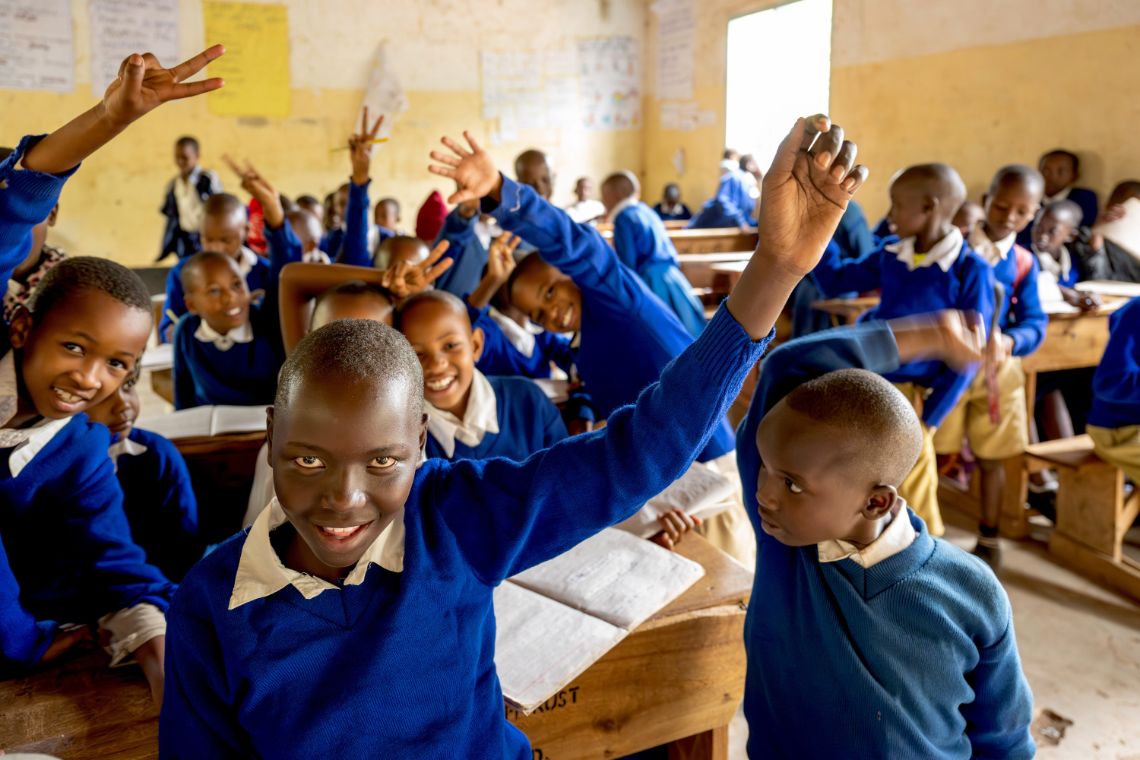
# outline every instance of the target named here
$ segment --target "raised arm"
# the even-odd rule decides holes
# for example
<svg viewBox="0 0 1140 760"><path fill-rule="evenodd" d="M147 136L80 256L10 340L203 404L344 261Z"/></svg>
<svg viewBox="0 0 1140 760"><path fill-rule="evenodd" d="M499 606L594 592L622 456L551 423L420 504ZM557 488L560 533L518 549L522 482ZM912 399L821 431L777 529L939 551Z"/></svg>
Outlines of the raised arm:
<svg viewBox="0 0 1140 760"><path fill-rule="evenodd" d="M345 215L345 237L340 251L328 251L337 263L365 267L372 267L372 256L368 243L370 201L368 191L370 180L370 164L375 140L384 121L382 114L369 126L369 109L365 106L362 112L360 131L349 138L348 145L351 164L351 178Z"/></svg>
<svg viewBox="0 0 1140 760"><path fill-rule="evenodd" d="M483 309L489 306L494 296L507 282L516 265L514 254L521 241L520 236L504 233L492 241L488 254L488 261L485 274L476 288L467 298L468 303L476 309Z"/></svg>
<svg viewBox="0 0 1140 760"><path fill-rule="evenodd" d="M267 296L275 296L281 272L286 265L302 260L303 248L285 215L279 194L272 184L249 162L245 160L243 168L226 155L222 158L240 178L242 188L257 200L262 207L265 224L265 234L269 249L270 271L266 283Z"/></svg>
<svg viewBox="0 0 1140 760"><path fill-rule="evenodd" d="M282 333L286 351L291 351L308 332L307 317L309 312L305 307L313 300L328 290L346 282L357 280L381 286L384 271L339 264L319 264L298 262L289 264L282 269L279 288L280 310Z"/></svg>

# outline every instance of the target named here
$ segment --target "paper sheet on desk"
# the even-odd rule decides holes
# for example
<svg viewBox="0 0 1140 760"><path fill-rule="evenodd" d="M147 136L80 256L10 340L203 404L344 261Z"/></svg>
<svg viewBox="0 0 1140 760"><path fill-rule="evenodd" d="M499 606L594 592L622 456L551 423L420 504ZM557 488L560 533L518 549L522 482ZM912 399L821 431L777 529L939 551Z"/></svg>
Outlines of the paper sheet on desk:
<svg viewBox="0 0 1140 760"><path fill-rule="evenodd" d="M1074 287L1079 291L1105 296L1123 298L1131 298L1140 296L1140 283L1113 281L1092 280L1077 283Z"/></svg>
<svg viewBox="0 0 1140 760"><path fill-rule="evenodd" d="M1094 229L1105 237L1123 248L1136 258L1140 260L1140 199L1130 197L1123 205L1125 212L1123 217L1118 220L1095 225Z"/></svg>
<svg viewBox="0 0 1140 760"><path fill-rule="evenodd" d="M171 440L185 438L264 431L266 427L266 409L265 405L249 406L204 406L140 419L137 424L138 427L161 435Z"/></svg>
<svg viewBox="0 0 1140 760"><path fill-rule="evenodd" d="M689 515L705 519L728 508L734 493L734 485L731 480L696 461L685 474L657 496L649 500L643 508L630 518L615 527L646 539L661 530L658 518L673 509L679 509Z"/></svg>
<svg viewBox="0 0 1140 760"><path fill-rule="evenodd" d="M607 529L558 557L511 578L493 592L497 628L495 661L504 697L527 715L579 676L633 630L688 589L706 572L701 565L622 531Z"/></svg>

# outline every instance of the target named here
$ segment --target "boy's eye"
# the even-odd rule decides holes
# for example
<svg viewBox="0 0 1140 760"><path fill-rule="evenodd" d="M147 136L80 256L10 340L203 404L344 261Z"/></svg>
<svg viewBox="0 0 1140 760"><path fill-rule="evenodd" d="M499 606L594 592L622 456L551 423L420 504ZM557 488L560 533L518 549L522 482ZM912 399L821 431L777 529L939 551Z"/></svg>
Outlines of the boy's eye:
<svg viewBox="0 0 1140 760"><path fill-rule="evenodd" d="M784 483L789 492L796 494L803 494L803 489L790 478L785 478Z"/></svg>
<svg viewBox="0 0 1140 760"><path fill-rule="evenodd" d="M387 456L381 456L372 459L370 465L372 467L380 469L388 469L396 465L396 461L393 457Z"/></svg>
<svg viewBox="0 0 1140 760"><path fill-rule="evenodd" d="M66 342L62 344L65 349L70 352L75 354L82 355L83 353L83 347L78 344L70 342Z"/></svg>
<svg viewBox="0 0 1140 760"><path fill-rule="evenodd" d="M458 348L460 344L458 342L450 341L445 346L446 350L450 351L454 350Z"/></svg>
<svg viewBox="0 0 1140 760"><path fill-rule="evenodd" d="M303 469L317 469L324 466L322 461L317 456L301 456L293 459L294 464Z"/></svg>
<svg viewBox="0 0 1140 760"><path fill-rule="evenodd" d="M121 360L115 359L111 359L109 362L110 366L116 369L125 371L129 369L126 363Z"/></svg>

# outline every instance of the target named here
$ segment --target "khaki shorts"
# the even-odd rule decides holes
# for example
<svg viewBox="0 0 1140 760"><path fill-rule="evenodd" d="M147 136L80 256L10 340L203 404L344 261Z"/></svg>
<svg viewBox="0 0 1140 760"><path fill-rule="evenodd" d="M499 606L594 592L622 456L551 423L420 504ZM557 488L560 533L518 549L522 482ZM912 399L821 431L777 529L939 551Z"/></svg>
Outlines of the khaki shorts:
<svg viewBox="0 0 1140 760"><path fill-rule="evenodd" d="M1121 469L1132 481L1140 483L1140 425L1129 426L1111 429L1088 425L1085 430L1093 440L1095 453L1105 461Z"/></svg>
<svg viewBox="0 0 1140 760"><path fill-rule="evenodd" d="M704 464L731 481L735 486L728 508L708 518L695 530L714 546L720 549L751 571L755 569L756 553L756 536L744 506L741 478L737 467L735 450Z"/></svg>
<svg viewBox="0 0 1140 760"><path fill-rule="evenodd" d="M988 396L984 370L980 368L974 380L934 435L934 445L937 454L951 454L960 451L963 439L968 440L970 448L976 457L987 460L1000 460L1023 454L1028 443L1028 435L1024 372L1019 358L1013 357L1003 365L998 374L999 406L1002 418L996 425L990 421Z"/></svg>
<svg viewBox="0 0 1140 760"><path fill-rule="evenodd" d="M936 456L933 443L934 429L923 424L923 446L919 457L911 471L898 487L899 494L917 515L924 520L931 535L940 537L945 532L937 497L939 481ZM929 391L912 383L900 383L895 386L910 400L917 414L921 415L922 406L921 402Z"/></svg>

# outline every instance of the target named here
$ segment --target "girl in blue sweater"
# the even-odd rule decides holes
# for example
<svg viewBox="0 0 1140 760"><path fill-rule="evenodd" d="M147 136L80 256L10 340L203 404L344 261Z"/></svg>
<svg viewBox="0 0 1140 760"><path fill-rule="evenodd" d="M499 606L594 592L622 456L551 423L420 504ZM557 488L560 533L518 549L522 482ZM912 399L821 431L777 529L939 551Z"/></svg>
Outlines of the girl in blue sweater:
<svg viewBox="0 0 1140 760"><path fill-rule="evenodd" d="M174 600L168 655L169 686L159 729L162 757L302 757L531 758L528 740L506 721L494 663L493 588L507 577L555 556L628 515L687 469L739 390L795 282L815 265L847 201L867 174L854 166L855 148L820 116L818 140L801 119L776 155L760 247L735 290L696 343L667 368L636 404L614 412L605 431L566 439L518 464L505 459L417 462L426 436L420 365L404 338L374 322L342 321L324 327L303 340L284 366L268 434L278 502L261 514L252 529L221 545L190 572ZM484 150L448 141L458 155L437 155L436 173L456 179L461 187L451 202L483 196L490 205L508 200L505 182Z"/></svg>
<svg viewBox="0 0 1140 760"><path fill-rule="evenodd" d="M1112 316L1110 323L1111 335L1103 357L1093 378L1093 402L1088 418L1087 432L1094 441L1096 453L1105 460L1121 468L1134 483L1140 483L1140 298L1134 298Z"/></svg>

